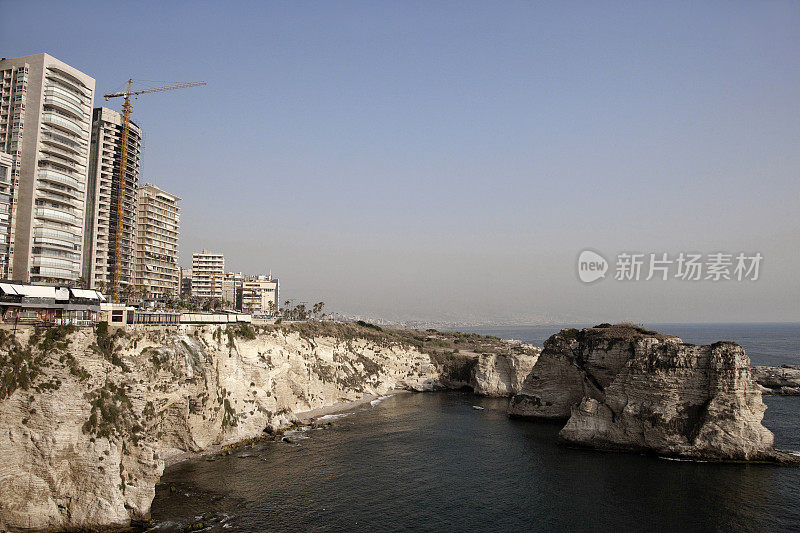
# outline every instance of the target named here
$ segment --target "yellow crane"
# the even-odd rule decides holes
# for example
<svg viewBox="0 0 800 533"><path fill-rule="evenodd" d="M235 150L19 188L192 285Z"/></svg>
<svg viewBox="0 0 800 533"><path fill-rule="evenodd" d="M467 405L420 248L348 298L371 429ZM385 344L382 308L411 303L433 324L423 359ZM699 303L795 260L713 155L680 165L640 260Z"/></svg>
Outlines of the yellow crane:
<svg viewBox="0 0 800 533"><path fill-rule="evenodd" d="M120 302L120 294L121 247L123 234L125 180L127 168L127 158L130 123L132 113L131 96L197 86L206 85L205 81L182 83L159 87L132 90L133 79L128 79L125 90L121 92L104 94L105 101L117 97L124 97L122 118L121 157L119 168L119 176L117 198L116 240L114 251L114 264L112 293L111 298L113 302Z"/></svg>

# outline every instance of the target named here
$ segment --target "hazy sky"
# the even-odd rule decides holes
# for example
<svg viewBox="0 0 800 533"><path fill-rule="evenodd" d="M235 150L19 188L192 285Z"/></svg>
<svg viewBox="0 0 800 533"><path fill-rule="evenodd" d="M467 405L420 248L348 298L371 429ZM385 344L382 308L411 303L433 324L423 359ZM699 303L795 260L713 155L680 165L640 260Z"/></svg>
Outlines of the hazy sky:
<svg viewBox="0 0 800 533"><path fill-rule="evenodd" d="M98 94L119 89L128 77L159 82L206 80L208 86L148 95L134 101L134 120L144 128L142 178L182 197L181 263L189 265L192 251L206 248L225 253L227 269L252 273L271 271L281 277L282 299L325 300L332 310L393 318L443 318L607 321L798 321L800 313L800 2L621 2L602 7L589 2L49 2L0 0L0 56L12 57L45 51L96 78ZM611 261L618 252L760 252L764 257L758 282L614 281L611 277L586 286L576 276L576 258L585 247L599 251ZM106 103L99 96L94 103L120 109L119 100Z"/></svg>

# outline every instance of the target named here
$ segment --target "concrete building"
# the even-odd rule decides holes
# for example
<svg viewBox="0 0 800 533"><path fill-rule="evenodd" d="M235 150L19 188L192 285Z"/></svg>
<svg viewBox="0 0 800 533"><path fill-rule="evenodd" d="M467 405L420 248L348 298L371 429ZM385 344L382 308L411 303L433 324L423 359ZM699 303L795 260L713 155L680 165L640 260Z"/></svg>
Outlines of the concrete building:
<svg viewBox="0 0 800 533"><path fill-rule="evenodd" d="M212 298L222 299L222 284L225 274L223 254L212 253L207 250L203 250L192 255L192 296L203 298Z"/></svg>
<svg viewBox="0 0 800 533"><path fill-rule="evenodd" d="M180 293L181 297L187 297L191 296L191 290L192 286L191 282L192 270L190 269L186 269L180 268Z"/></svg>
<svg viewBox="0 0 800 533"><path fill-rule="evenodd" d="M237 310L255 315L266 314L272 314L278 309L279 299L279 280L271 275L245 278L242 283L240 302L237 302Z"/></svg>
<svg viewBox="0 0 800 533"><path fill-rule="evenodd" d="M168 297L177 297L180 289L180 270L177 264L180 210L177 202L182 199L151 184L146 184L137 189L134 282L135 289L143 290L145 297L158 299Z"/></svg>
<svg viewBox="0 0 800 533"><path fill-rule="evenodd" d="M8 279L10 243L11 233L10 212L11 214L11 199L12 179L11 174L13 161L11 155L0 151L0 279Z"/></svg>
<svg viewBox="0 0 800 533"><path fill-rule="evenodd" d="M56 280L61 283L74 283L81 275L86 189L89 159L89 147L95 80L89 76L47 54L41 54L0 60L0 150L12 155L10 263L10 279L25 281L39 281Z"/></svg>
<svg viewBox="0 0 800 533"><path fill-rule="evenodd" d="M107 108L101 107L94 109L92 125L84 234L83 276L91 288L99 287L111 291L116 267L115 253L117 248L117 223L119 192L123 191L122 203L123 223L120 250L120 291L134 282L134 231L136 227L136 189L138 185L141 145L141 130L131 121L128 136L126 175L123 181L120 174L122 132L122 114Z"/></svg>
<svg viewBox="0 0 800 533"><path fill-rule="evenodd" d="M234 306L236 305L236 301L237 289L241 289L245 277L241 272L239 273L228 272L224 276L222 283L222 303Z"/></svg>

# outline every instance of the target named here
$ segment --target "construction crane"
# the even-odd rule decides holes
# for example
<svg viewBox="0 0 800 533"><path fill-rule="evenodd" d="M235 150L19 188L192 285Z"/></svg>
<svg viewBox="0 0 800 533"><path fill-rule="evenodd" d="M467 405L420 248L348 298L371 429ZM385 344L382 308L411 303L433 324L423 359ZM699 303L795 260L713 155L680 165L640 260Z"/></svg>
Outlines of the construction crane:
<svg viewBox="0 0 800 533"><path fill-rule="evenodd" d="M122 118L121 157L119 168L119 176L117 200L116 240L114 251L114 264L112 292L111 298L113 302L120 302L121 248L123 233L125 179L126 175L130 121L132 113L131 96L137 96L143 94L206 85L205 81L182 83L159 87L132 90L133 79L129 79L123 92L104 94L105 101L117 97L124 97Z"/></svg>

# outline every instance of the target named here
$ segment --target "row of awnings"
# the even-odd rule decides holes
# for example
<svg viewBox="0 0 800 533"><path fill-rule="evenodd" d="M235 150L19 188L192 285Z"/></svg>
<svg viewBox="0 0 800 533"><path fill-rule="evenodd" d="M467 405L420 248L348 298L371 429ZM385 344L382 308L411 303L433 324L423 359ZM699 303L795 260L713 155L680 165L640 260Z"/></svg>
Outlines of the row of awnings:
<svg viewBox="0 0 800 533"><path fill-rule="evenodd" d="M71 298L77 298L105 302L106 298L99 291L73 288L47 286L29 285L22 285L7 283L0 283L0 292L8 296L20 296L30 298L36 298L62 300L68 300Z"/></svg>

